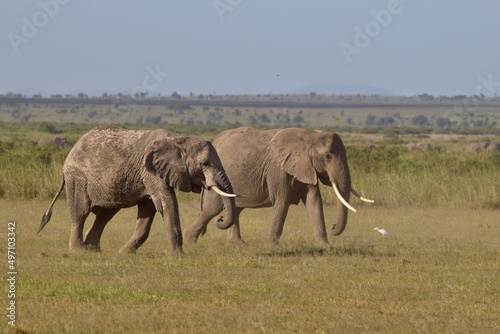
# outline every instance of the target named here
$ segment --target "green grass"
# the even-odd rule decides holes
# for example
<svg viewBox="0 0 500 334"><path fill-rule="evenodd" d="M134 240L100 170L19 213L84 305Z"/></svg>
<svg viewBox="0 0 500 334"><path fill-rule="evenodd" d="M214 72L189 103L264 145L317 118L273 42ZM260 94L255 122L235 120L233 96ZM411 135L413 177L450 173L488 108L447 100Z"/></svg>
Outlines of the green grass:
<svg viewBox="0 0 500 334"><path fill-rule="evenodd" d="M472 154L463 152L468 142L488 139L499 142L499 138L494 136L474 136L470 138L464 136L416 138L412 136L399 136L395 139L377 135L365 135L341 134L347 146L347 153L354 187L370 198L375 199L378 206L392 207L411 206L434 207L460 207L494 209L500 207L500 153L488 154ZM23 126L18 125L9 127L9 131L3 132L4 139L0 142L0 198L9 199L51 199L59 187L62 174L62 166L70 148L60 149L53 147L41 148L33 144L37 136L43 136L29 125ZM432 142L432 149L427 151L408 151L403 143L422 140ZM88 129L65 125L62 136L67 136L72 144ZM324 200L331 205L335 201L332 189L324 189ZM209 139L216 135L208 129L204 129L205 133L195 134ZM378 146L373 151L366 148L368 143L374 143Z"/></svg>
<svg viewBox="0 0 500 334"><path fill-rule="evenodd" d="M310 333L378 332L382 333L463 332L491 333L500 331L499 258L500 154L464 154L467 142L486 140L499 141L496 136L442 136L428 135L402 136L392 133L384 135L341 134L347 146L353 185L368 197L377 200L373 206L352 198L351 202L359 211L350 214L348 227L341 237L334 238L329 248L314 244L311 225L303 206L291 208L280 245L270 245L267 238L271 213L269 209L243 211L242 234L247 246L227 245L225 233L210 225L208 233L195 245L185 245L183 256L171 254L162 220L157 217L148 241L135 256L122 256L116 253L132 234L136 212L134 208L121 211L106 228L101 244L104 251L75 254L68 250L69 218L64 196L57 202L52 220L40 235L34 235L41 218L59 185L63 161L70 149L40 148L33 144L49 129L73 143L92 126L80 124L56 124L0 124L0 215L7 233L7 220L17 221L16 263L18 272L16 290L18 333L198 333L202 332L269 333L305 332ZM181 219L184 229L194 220L199 211L199 199L195 194L179 194ZM176 131L212 139L220 128L183 126ZM331 189L322 188L328 228L332 225L334 196ZM434 147L428 151L408 151L401 145L413 141L427 141ZM390 234L386 239L372 230L375 226L386 228ZM7 244L6 233L0 232L0 243ZM373 152L365 148L370 142L378 145ZM0 253L6 259L6 247L0 246ZM7 330L6 320L0 328Z"/></svg>
<svg viewBox="0 0 500 334"><path fill-rule="evenodd" d="M57 202L52 220L39 236L34 233L49 201L20 200L0 200L0 213L5 222L10 219L17 221L17 279L18 331L29 333L213 333L333 333L422 333L492 333L500 331L500 275L498 263L500 248L498 210L474 210L463 208L389 208L361 206L356 214L350 214L348 227L342 236L331 239L332 247L320 247L314 243L311 225L302 206L291 208L280 245L272 247L267 240L270 209L247 210L242 213L242 234L247 246L227 245L224 231L219 231L211 224L206 235L196 245L186 244L182 256L171 254L162 219L156 218L149 239L136 255L118 255L118 250L132 234L136 212L133 208L120 211L105 230L102 241L102 252L73 253L68 250L69 216L65 201ZM180 202L182 226L186 227L196 218L199 203L195 197ZM372 229L377 226L386 228L390 234L385 238ZM333 208L326 207L328 229L332 225ZM6 233L2 232L0 242L6 244ZM5 247L0 247L0 251L5 259Z"/></svg>

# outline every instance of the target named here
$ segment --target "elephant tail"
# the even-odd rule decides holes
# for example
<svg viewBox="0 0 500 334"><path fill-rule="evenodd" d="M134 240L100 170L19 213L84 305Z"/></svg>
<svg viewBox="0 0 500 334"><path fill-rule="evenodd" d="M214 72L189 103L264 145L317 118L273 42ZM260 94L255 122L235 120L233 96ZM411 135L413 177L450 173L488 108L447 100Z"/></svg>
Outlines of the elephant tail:
<svg viewBox="0 0 500 334"><path fill-rule="evenodd" d="M64 175L60 186L60 187L52 201L48 209L41 219L41 223L38 229L37 234L39 233L50 220L52 213L53 207L57 199L61 193L64 188L65 182Z"/></svg>

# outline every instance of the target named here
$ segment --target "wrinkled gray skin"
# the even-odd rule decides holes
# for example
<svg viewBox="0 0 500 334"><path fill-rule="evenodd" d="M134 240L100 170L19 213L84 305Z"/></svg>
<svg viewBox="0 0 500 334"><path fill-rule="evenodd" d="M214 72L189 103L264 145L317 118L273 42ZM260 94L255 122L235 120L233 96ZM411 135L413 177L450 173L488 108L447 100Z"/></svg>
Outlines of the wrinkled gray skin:
<svg viewBox="0 0 500 334"><path fill-rule="evenodd" d="M272 242L277 242L282 233L289 206L303 202L313 223L314 236L317 242L327 245L328 241L325 225L322 200L319 188L318 180L331 188L334 181L345 201L349 201L351 189L351 181L344 144L336 133L313 131L296 128L263 131L247 127L224 131L215 138L213 142L236 194L236 219L233 226L228 231L228 242L242 242L239 226L239 215L244 208L252 208L273 207L272 222L269 237ZM195 242L199 236L205 234L207 223L223 209L220 200L209 193L204 193L202 212L197 219L184 233L184 237L190 242ZM330 232L334 235L340 235L346 227L348 212L344 205L337 201L336 211L337 223Z"/></svg>
<svg viewBox="0 0 500 334"><path fill-rule="evenodd" d="M120 252L134 252L147 240L156 210L160 212L168 231L174 251L182 251L182 238L177 201L173 188L186 192L200 192L202 188L209 190L215 186L228 193L233 193L232 188L216 152L211 143L200 139L174 135L162 130L139 131L125 130L113 127L98 127L85 134L74 146L64 163L62 184L47 212L42 219L39 232L50 219L53 204L66 183L66 191L71 220L69 247L73 250L85 248L99 250L102 232L108 222L120 209L137 205L138 209L137 221L135 231L130 240L121 248ZM225 197L221 201L227 212L227 220L218 222L218 228L229 228L234 220L235 205L234 198ZM84 222L91 212L96 215L94 224L83 238ZM211 189L208 194L215 192Z"/></svg>
<svg viewBox="0 0 500 334"><path fill-rule="evenodd" d="M65 138L61 137L53 137L55 138L49 137L43 137L45 138L40 138L37 143L39 146L44 147L51 145L55 145L59 148L62 149L67 144L67 140Z"/></svg>

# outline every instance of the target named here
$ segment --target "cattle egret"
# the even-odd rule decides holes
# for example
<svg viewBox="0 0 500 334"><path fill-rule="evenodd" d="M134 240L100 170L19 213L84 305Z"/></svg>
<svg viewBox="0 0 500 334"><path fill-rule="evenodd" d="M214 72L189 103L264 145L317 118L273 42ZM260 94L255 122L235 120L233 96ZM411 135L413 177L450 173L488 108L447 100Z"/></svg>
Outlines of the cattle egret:
<svg viewBox="0 0 500 334"><path fill-rule="evenodd" d="M384 229L383 228L381 229L377 227L375 227L374 230L380 233L384 236L387 236L388 234L388 232Z"/></svg>

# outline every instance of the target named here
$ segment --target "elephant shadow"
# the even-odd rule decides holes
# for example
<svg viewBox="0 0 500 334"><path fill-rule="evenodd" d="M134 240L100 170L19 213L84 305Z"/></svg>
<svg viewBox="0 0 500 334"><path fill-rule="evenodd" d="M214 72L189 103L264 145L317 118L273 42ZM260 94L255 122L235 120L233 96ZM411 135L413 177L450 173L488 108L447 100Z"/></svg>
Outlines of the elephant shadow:
<svg viewBox="0 0 500 334"><path fill-rule="evenodd" d="M313 257L330 256L340 257L343 256L379 257L395 257L397 253L389 251L376 251L374 245L350 245L346 246L342 245L336 246L331 245L326 247L318 246L302 246L287 248L276 248L259 254L259 255L269 257L292 257L309 256Z"/></svg>
<svg viewBox="0 0 500 334"><path fill-rule="evenodd" d="M270 257L291 257L310 256L314 257L329 256L334 256L338 257L343 256L378 257L393 257L397 255L393 252L380 252L376 251L374 245L367 245L333 246L326 247L316 246L310 246L287 248L273 249L260 254L259 255Z"/></svg>

